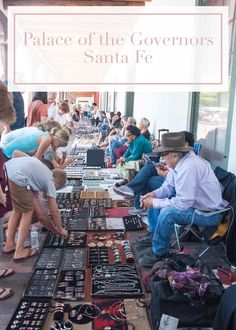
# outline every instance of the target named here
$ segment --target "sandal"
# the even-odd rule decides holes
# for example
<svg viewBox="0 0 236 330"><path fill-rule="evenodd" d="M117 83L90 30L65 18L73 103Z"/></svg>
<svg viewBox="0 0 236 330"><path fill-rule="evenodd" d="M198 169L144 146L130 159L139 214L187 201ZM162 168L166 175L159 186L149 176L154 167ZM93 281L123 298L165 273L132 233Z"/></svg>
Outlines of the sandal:
<svg viewBox="0 0 236 330"><path fill-rule="evenodd" d="M0 288L0 300L3 300L11 297L14 293L14 291L10 288Z"/></svg>
<svg viewBox="0 0 236 330"><path fill-rule="evenodd" d="M0 269L0 278L3 278L8 276L12 274L13 274L14 270L10 268L5 268L7 269Z"/></svg>
<svg viewBox="0 0 236 330"><path fill-rule="evenodd" d="M33 248L28 248L25 250L28 250L27 254L23 257L17 258L13 258L13 260L17 262L17 261L21 261L32 257L36 255L37 254L37 250Z"/></svg>
<svg viewBox="0 0 236 330"><path fill-rule="evenodd" d="M11 254L15 252L15 246L14 248L8 251L6 251L2 250L4 254ZM25 243L24 246L26 248L30 247L29 243Z"/></svg>

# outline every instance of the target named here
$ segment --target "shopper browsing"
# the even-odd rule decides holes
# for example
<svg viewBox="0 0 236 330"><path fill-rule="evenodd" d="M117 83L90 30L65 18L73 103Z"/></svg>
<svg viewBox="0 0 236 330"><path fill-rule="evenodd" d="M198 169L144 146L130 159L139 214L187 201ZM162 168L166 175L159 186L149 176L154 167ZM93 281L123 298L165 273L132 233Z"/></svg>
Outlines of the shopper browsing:
<svg viewBox="0 0 236 330"><path fill-rule="evenodd" d="M8 235L4 251L5 253L14 252L14 260L21 260L35 255L37 250L30 248L25 248L24 245L31 223L34 207L34 198L36 198L39 191L43 192L47 197L50 211L54 221L54 229L57 234L64 237L68 235L67 231L62 227L60 214L56 202L56 189L62 188L66 182L66 173L62 170L56 169L51 171L39 160L33 157L21 157L17 158L14 158L6 163L9 179L10 190L13 206L13 211L8 223ZM14 239L16 231L19 225L18 238L16 246L15 247Z"/></svg>

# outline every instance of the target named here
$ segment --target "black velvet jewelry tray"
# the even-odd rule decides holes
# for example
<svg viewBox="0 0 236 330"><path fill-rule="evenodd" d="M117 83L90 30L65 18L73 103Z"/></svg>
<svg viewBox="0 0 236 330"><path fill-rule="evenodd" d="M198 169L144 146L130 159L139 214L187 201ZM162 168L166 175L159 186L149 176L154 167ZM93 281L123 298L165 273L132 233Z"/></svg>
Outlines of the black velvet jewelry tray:
<svg viewBox="0 0 236 330"><path fill-rule="evenodd" d="M48 314L51 303L51 299L46 299L34 298L32 299L28 298L25 298L21 299L13 315L6 329L7 330L17 329L28 330L29 328L33 330L42 330L44 327ZM37 311L38 309L38 312L29 312L30 307L31 308ZM28 324L23 324L23 322L31 322ZM41 324L37 324L37 322L39 323ZM23 315L22 317L20 316Z"/></svg>
<svg viewBox="0 0 236 330"><path fill-rule="evenodd" d="M88 219L88 231L124 231L125 229L124 223L122 218L118 218L100 217L94 217Z"/></svg>
<svg viewBox="0 0 236 330"><path fill-rule="evenodd" d="M70 300L72 301L82 299L84 298L85 279L85 271L83 270L61 270L59 277L55 294L55 298L57 299Z"/></svg>
<svg viewBox="0 0 236 330"><path fill-rule="evenodd" d="M78 207L67 210L65 210L61 211L61 218L63 227L64 227L68 230L70 230L87 231L88 227L88 222L89 210L88 208L80 207L76 208Z"/></svg>
<svg viewBox="0 0 236 330"><path fill-rule="evenodd" d="M97 217L105 217L107 214L104 206L90 206L89 212L90 210L89 216L90 218Z"/></svg>
<svg viewBox="0 0 236 330"><path fill-rule="evenodd" d="M34 269L26 288L24 293L24 297L37 298L51 298L53 297L57 282L58 278L59 270L55 269Z"/></svg>
<svg viewBox="0 0 236 330"><path fill-rule="evenodd" d="M88 265L90 266L102 264L110 264L109 252L109 248L104 246L105 247L99 247L95 246L97 247L89 247L88 252Z"/></svg>
<svg viewBox="0 0 236 330"><path fill-rule="evenodd" d="M99 206L104 206L106 208L111 208L112 206L112 199L110 198L99 199L93 198L91 199L89 198L79 199L79 205L82 207Z"/></svg>
<svg viewBox="0 0 236 330"><path fill-rule="evenodd" d="M123 220L126 232L127 231L132 231L143 230L144 228L143 223L140 217L136 215L134 215L123 217Z"/></svg>
<svg viewBox="0 0 236 330"><path fill-rule="evenodd" d="M62 249L60 248L49 248L43 247L41 250L37 260L34 268L39 269L58 269L60 265L60 262L62 254Z"/></svg>
<svg viewBox="0 0 236 330"><path fill-rule="evenodd" d="M143 297L143 290L139 276L135 267L133 264L126 264L124 265L99 265L92 267L92 286L91 295L94 297L105 298L109 298L115 297L119 298L136 297Z"/></svg>
<svg viewBox="0 0 236 330"><path fill-rule="evenodd" d="M71 269L69 270L76 269L84 269L86 266L86 249L84 248L64 248L63 251L63 255L61 260L61 264L60 268L65 270L66 269Z"/></svg>
<svg viewBox="0 0 236 330"><path fill-rule="evenodd" d="M68 237L65 243L65 247L74 247L72 248L79 247L86 247L87 238L87 234L85 232L75 231L70 231L69 230Z"/></svg>
<svg viewBox="0 0 236 330"><path fill-rule="evenodd" d="M53 248L63 248L65 244L65 239L50 232L48 232L43 245L44 247Z"/></svg>
<svg viewBox="0 0 236 330"><path fill-rule="evenodd" d="M67 230L76 231L87 231L88 229L88 218L80 218L80 215L75 215L68 218L62 218L62 222L63 228L64 226Z"/></svg>

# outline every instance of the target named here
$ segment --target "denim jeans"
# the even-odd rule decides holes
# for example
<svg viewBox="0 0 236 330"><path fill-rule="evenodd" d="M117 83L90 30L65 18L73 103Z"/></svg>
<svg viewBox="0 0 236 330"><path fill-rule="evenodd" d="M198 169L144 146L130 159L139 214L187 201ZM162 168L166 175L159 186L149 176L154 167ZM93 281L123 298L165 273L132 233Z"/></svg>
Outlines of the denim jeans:
<svg viewBox="0 0 236 330"><path fill-rule="evenodd" d="M110 143L109 150L110 148L110 153L111 163L114 164L116 163L115 150L117 148L122 146L123 145L120 141L116 140L111 140Z"/></svg>
<svg viewBox="0 0 236 330"><path fill-rule="evenodd" d="M153 252L157 255L163 255L168 253L171 237L174 232L174 225L177 224L181 225L185 225L193 223L199 226L212 226L217 224L221 219L221 215L219 214L214 215L205 217L196 213L194 208L190 208L185 211L182 211L174 207L168 207L161 209L151 209L149 213L148 219L149 223L149 231L154 234L152 242L152 246Z"/></svg>
<svg viewBox="0 0 236 330"><path fill-rule="evenodd" d="M148 163L144 165L131 182L126 185L133 190L135 194L134 206L137 208L140 208L140 196L145 194L158 188L162 185L164 181L164 177L158 176L156 170L155 166L149 163Z"/></svg>

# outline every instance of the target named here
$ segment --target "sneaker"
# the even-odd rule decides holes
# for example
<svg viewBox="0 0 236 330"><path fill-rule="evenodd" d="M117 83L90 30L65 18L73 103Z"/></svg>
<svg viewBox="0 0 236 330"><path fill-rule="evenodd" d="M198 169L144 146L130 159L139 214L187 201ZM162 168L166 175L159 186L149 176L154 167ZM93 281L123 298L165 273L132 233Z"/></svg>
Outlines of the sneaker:
<svg viewBox="0 0 236 330"><path fill-rule="evenodd" d="M149 233L150 234L140 237L139 237L134 241L135 247L135 249L138 253L139 252L145 249L153 247L152 246L152 244L153 234Z"/></svg>
<svg viewBox="0 0 236 330"><path fill-rule="evenodd" d="M145 250L149 249L152 250L152 242L151 242L145 241L147 242L135 243L134 247L137 253L138 253Z"/></svg>
<svg viewBox="0 0 236 330"><path fill-rule="evenodd" d="M134 197L134 193L133 190L126 185L119 187L115 187L113 188L114 192L120 195L127 197Z"/></svg>
<svg viewBox="0 0 236 330"><path fill-rule="evenodd" d="M116 183L115 184L116 187L120 187L127 184L129 182L127 181L129 180L125 179L121 181Z"/></svg>
<svg viewBox="0 0 236 330"><path fill-rule="evenodd" d="M167 257L169 255L167 254L161 255L159 256L154 254L152 250L149 251L151 252L148 252L138 260L140 265L145 268L152 268L155 263Z"/></svg>
<svg viewBox="0 0 236 330"><path fill-rule="evenodd" d="M148 211L140 208L134 208L130 210L128 210L128 213L131 215L148 215Z"/></svg>
<svg viewBox="0 0 236 330"><path fill-rule="evenodd" d="M150 242L152 242L153 237L153 233L148 232L146 235L140 236L135 239L134 243L136 244L136 243L138 244L142 242L147 242L145 241Z"/></svg>

